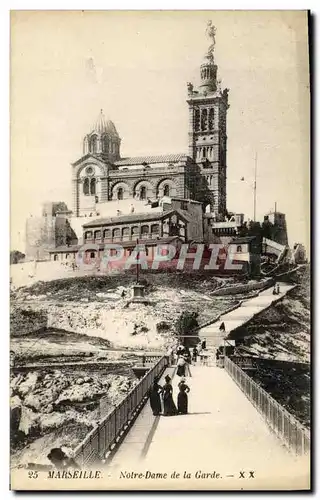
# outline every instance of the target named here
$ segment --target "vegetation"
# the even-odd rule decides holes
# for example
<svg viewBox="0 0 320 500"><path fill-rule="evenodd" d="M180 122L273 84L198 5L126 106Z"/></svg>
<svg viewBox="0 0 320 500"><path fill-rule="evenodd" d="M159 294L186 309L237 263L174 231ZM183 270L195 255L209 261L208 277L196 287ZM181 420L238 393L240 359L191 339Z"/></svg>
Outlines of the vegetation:
<svg viewBox="0 0 320 500"><path fill-rule="evenodd" d="M183 311L178 319L176 323L176 329L177 333L181 336L186 335L196 329L199 325L198 320L198 316L199 316L198 312L193 312Z"/></svg>
<svg viewBox="0 0 320 500"><path fill-rule="evenodd" d="M24 260L25 256L25 254L17 250L14 250L10 252L10 264L16 264Z"/></svg>

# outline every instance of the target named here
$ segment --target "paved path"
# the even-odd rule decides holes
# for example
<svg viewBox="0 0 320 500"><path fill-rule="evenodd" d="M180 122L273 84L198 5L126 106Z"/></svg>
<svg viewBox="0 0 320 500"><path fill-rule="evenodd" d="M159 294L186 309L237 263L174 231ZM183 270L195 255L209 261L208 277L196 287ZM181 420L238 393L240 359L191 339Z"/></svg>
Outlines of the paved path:
<svg viewBox="0 0 320 500"><path fill-rule="evenodd" d="M111 467L121 467L125 464L131 463L135 463L143 457L147 449L149 441L155 429L160 417L154 417L149 402L143 407L143 408L136 421L117 451L111 462ZM162 386L165 382L164 378L167 374L172 377L175 370L175 367L170 367L164 372L159 382Z"/></svg>
<svg viewBox="0 0 320 500"><path fill-rule="evenodd" d="M253 488L271 486L281 488L284 481L289 488L297 481L306 485L308 468L305 458L297 458L287 451L283 444L269 429L260 415L238 387L223 369L212 367L192 366L192 377L186 380L191 390L189 397L189 415L169 417L153 417L148 402L135 424L112 461L109 470L113 478L122 471L147 471L166 472L170 475L175 470L182 475L186 471L190 471L193 480L190 489L223 488ZM193 477L198 470L207 473L219 473L220 477L216 479L197 480ZM162 480L157 487L178 487L183 484L178 480L169 482ZM175 388L174 400L176 400L176 389L179 378L175 376L172 383ZM245 479L239 478L241 470L245 472ZM255 476L249 479L251 470Z"/></svg>
<svg viewBox="0 0 320 500"><path fill-rule="evenodd" d="M241 305L232 311L221 316L219 320L199 330L199 337L207 339L207 348L215 350L220 345L223 343L223 334L219 331L219 327L224 321L226 329L226 334L245 324L252 319L255 315L260 313L273 303L280 300L291 290L296 286L285 283L280 283L280 295L273 295L273 287L264 290L257 296L243 301Z"/></svg>

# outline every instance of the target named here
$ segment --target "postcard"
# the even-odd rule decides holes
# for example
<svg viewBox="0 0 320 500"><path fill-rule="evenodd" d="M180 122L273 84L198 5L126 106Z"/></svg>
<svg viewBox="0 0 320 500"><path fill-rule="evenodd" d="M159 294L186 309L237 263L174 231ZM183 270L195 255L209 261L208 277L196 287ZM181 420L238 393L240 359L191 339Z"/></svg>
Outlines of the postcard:
<svg viewBox="0 0 320 500"><path fill-rule="evenodd" d="M11 11L11 105L10 390L11 489L16 490L163 490L260 490L310 490L310 215L310 87L308 11Z"/></svg>

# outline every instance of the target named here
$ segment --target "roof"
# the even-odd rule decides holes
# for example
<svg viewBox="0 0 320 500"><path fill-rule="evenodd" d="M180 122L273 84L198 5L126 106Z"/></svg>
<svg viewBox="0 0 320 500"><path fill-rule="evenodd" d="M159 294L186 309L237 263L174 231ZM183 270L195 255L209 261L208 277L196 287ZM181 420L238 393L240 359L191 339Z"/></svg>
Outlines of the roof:
<svg viewBox="0 0 320 500"><path fill-rule="evenodd" d="M189 203L198 204L202 205L202 202L198 201L188 198L178 197L174 197L170 196L171 200L176 201L188 202Z"/></svg>
<svg viewBox="0 0 320 500"><path fill-rule="evenodd" d="M256 239L256 237L254 236L249 236L245 237L242 237L236 238L231 241L230 241L229 245L232 244L240 244L249 243Z"/></svg>
<svg viewBox="0 0 320 500"><path fill-rule="evenodd" d="M51 249L50 248L49 253L70 252L69 253L77 252L81 246L82 245L69 245L71 246L61 245L63 246L59 246L53 249Z"/></svg>
<svg viewBox="0 0 320 500"><path fill-rule="evenodd" d="M106 133L113 136L119 137L118 133L114 124L111 120L107 120L104 115L102 108L97 119L92 128L92 132L97 132L100 134Z"/></svg>
<svg viewBox="0 0 320 500"><path fill-rule="evenodd" d="M75 166L83 162L89 158L92 158L99 161L101 164L101 162L105 164L106 162L102 154L88 152L88 153L83 156L75 162L70 165Z"/></svg>
<svg viewBox="0 0 320 500"><path fill-rule="evenodd" d="M183 218L187 221L191 221L192 219L191 213L190 215L189 212L185 210L181 209L174 209L174 211L175 211Z"/></svg>
<svg viewBox="0 0 320 500"><path fill-rule="evenodd" d="M122 166L139 165L144 163L148 164L178 162L182 161L186 161L188 155L184 154L166 154L168 155L154 156L130 157L124 158L120 160L114 162L114 165L118 166Z"/></svg>
<svg viewBox="0 0 320 500"><path fill-rule="evenodd" d="M84 228L93 227L109 224L114 224L126 222L136 222L134 221L140 222L144 221L157 219L164 215L164 214L169 212L161 212L157 211L152 213L135 213L105 218L96 219L83 225Z"/></svg>
<svg viewBox="0 0 320 500"><path fill-rule="evenodd" d="M87 228L98 227L106 225L126 223L151 221L166 217L171 214L177 213L186 221L190 220L190 215L186 212L178 209L176 210L171 210L163 212L158 211L154 212L142 213L135 213L113 217L96 219L83 225L83 228Z"/></svg>

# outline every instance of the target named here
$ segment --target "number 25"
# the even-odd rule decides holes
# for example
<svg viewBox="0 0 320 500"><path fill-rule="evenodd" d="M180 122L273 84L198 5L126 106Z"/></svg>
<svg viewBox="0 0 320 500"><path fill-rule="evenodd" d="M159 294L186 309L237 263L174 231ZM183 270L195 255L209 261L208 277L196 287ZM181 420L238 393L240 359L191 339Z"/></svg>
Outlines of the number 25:
<svg viewBox="0 0 320 500"><path fill-rule="evenodd" d="M38 471L30 471L28 472L28 476L30 479L34 479L38 478Z"/></svg>

